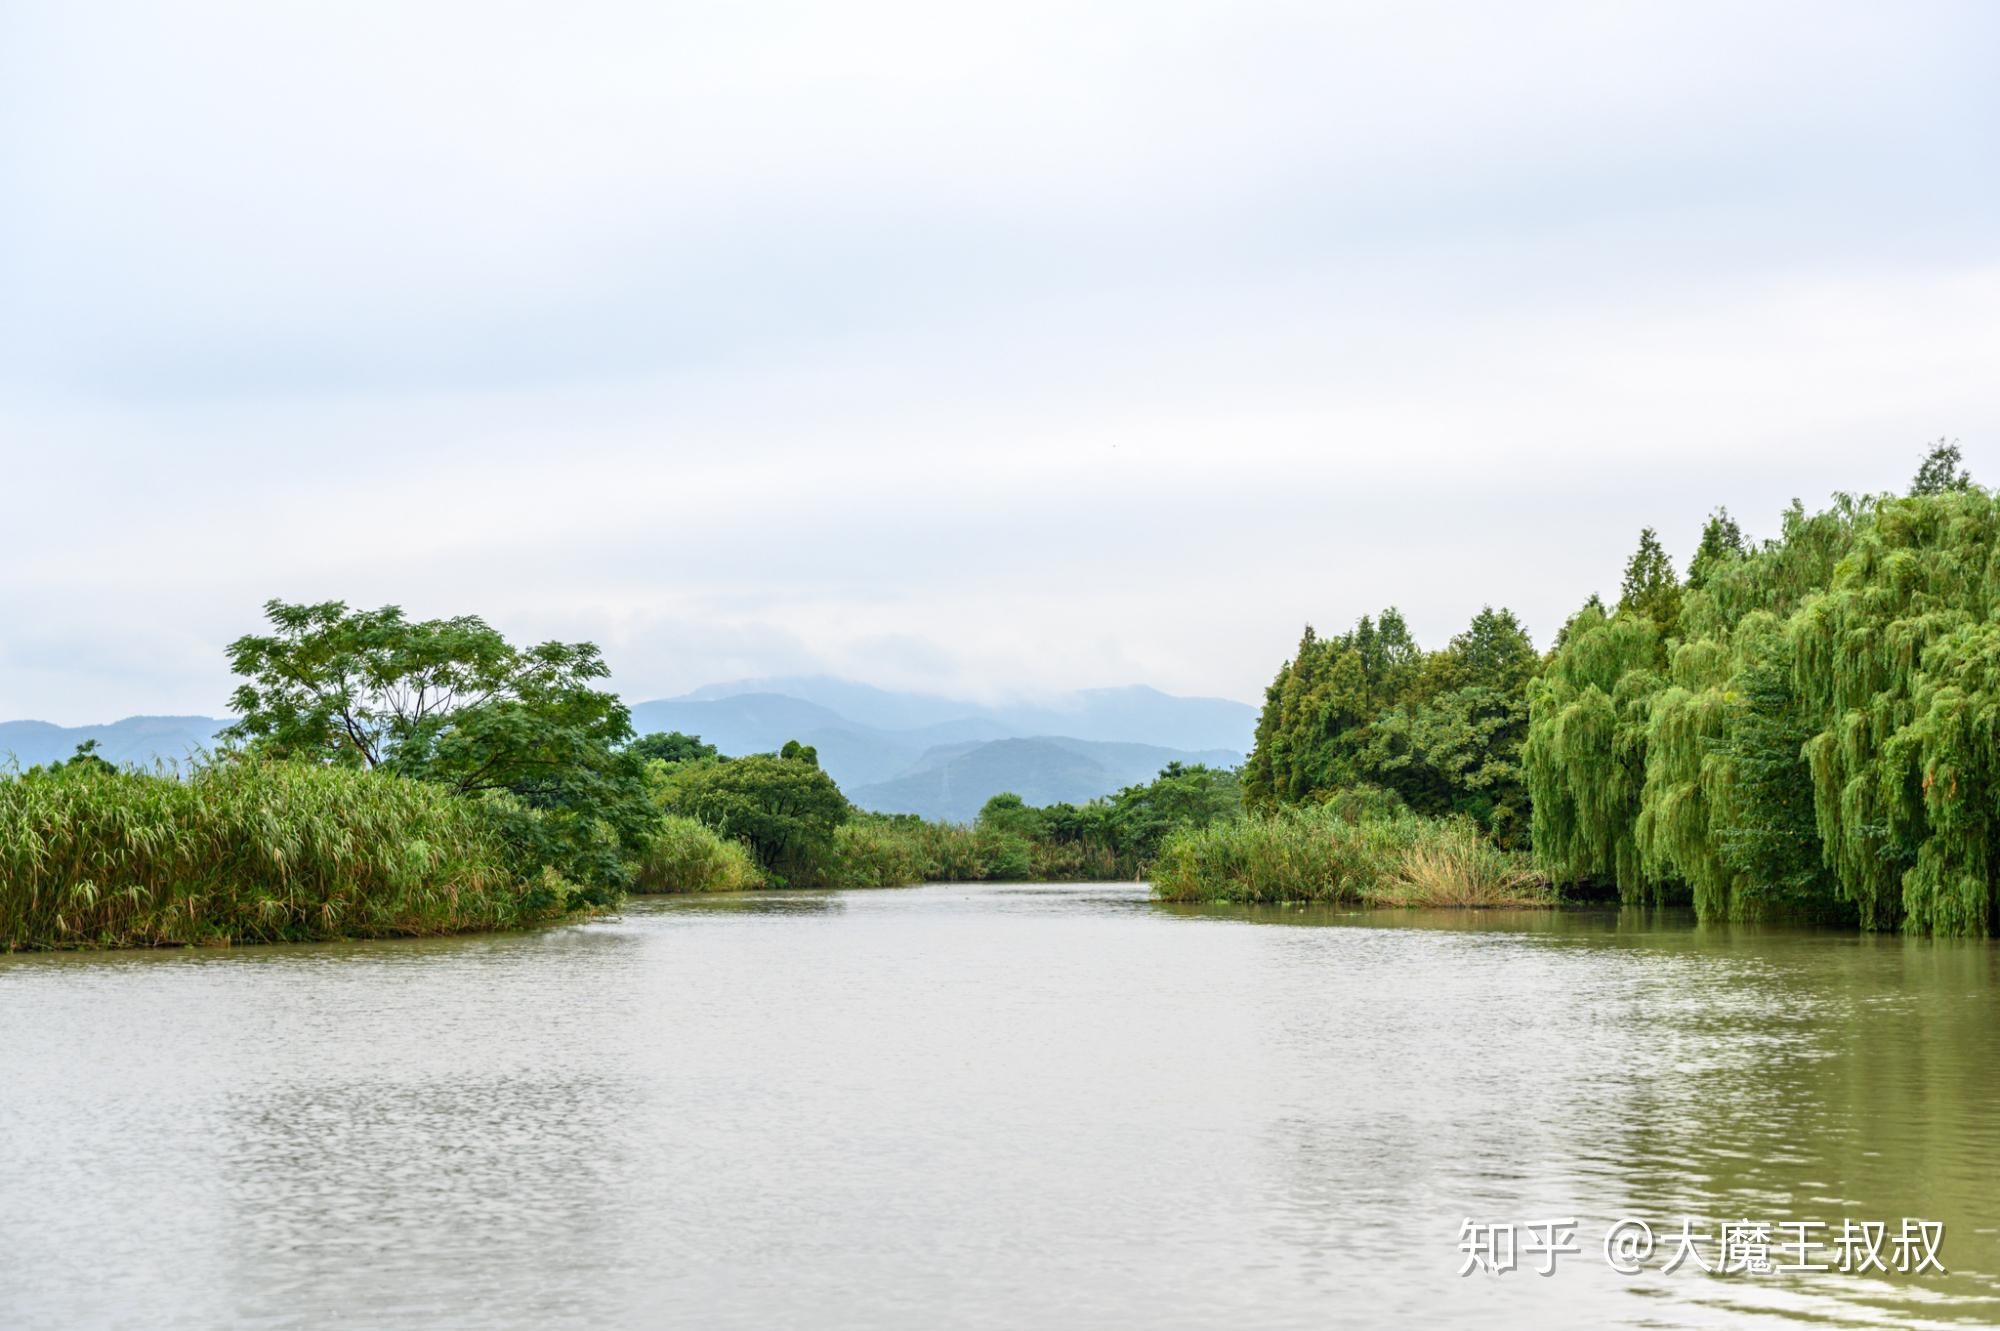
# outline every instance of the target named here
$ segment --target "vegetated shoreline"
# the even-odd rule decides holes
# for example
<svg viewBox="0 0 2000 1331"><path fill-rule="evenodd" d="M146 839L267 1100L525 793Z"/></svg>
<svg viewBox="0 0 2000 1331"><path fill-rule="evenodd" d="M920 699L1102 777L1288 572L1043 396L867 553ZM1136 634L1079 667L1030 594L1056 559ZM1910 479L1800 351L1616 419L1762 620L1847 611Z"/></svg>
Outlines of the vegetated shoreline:
<svg viewBox="0 0 2000 1331"><path fill-rule="evenodd" d="M691 815L663 811L647 832L623 890L613 895L580 887L549 864L540 814L501 794L467 799L435 784L377 771L230 755L182 774L119 771L88 757L0 779L0 952L244 946L515 932L592 919L631 897L806 889L843 891L942 884L1148 881L1157 899L1252 902L1342 900L1382 906L1528 907L1556 904L1518 856L1492 848L1469 822L1413 818L1356 821L1333 808L1245 819L1230 774L1185 768L1091 806L1036 808L1000 795L969 826L847 810L826 836L823 854L757 855L750 840L727 836ZM1224 875L1225 891L1186 891L1174 874L1212 867L1247 837L1254 846L1278 845L1290 858L1250 855L1253 869L1279 866L1292 877ZM680 763L656 761L650 772L657 801L672 809ZM786 780L826 781L803 753L776 760ZM702 755L690 775L734 763Z"/></svg>
<svg viewBox="0 0 2000 1331"><path fill-rule="evenodd" d="M116 769L85 749L68 762L0 775L0 952L304 943L508 932L589 919L633 896L780 889L850 889L990 881L1134 881L1160 839L1198 808L1215 817L1241 809L1233 772L1172 768L1155 781L1083 807L1032 808L1013 796L997 796L970 826L854 810L804 747L728 760L690 736L654 735L628 745L643 793L636 834L622 840L601 820L561 819L504 791L455 792L449 785L358 765L303 761L245 748L179 772Z"/></svg>
<svg viewBox="0 0 2000 1331"><path fill-rule="evenodd" d="M382 774L296 764L225 761L181 777L114 771L104 764L77 764L0 781L0 951L144 947L428 936L513 930L578 916L601 904L551 868L524 873L510 843L522 811L503 802L461 800L440 787Z"/></svg>
<svg viewBox="0 0 2000 1331"><path fill-rule="evenodd" d="M1966 474L1958 446L1940 440L1925 456L1906 494L1838 495L1818 514L1793 501L1770 538L1754 542L1724 509L1711 512L1683 574L1652 527L1642 531L1613 603L1592 594L1539 654L1512 612L1487 606L1443 650L1422 650L1393 606L1332 638L1308 628L1270 686L1242 781L1250 811L1280 813L1330 802L1383 802L1361 816L1465 816L1499 846L1532 850L1535 868L1564 889L1646 906L1691 906L1700 921L1831 923L1868 931L1983 937L2000 932L2000 496ZM1185 851L1175 895L1264 899L1297 894L1297 882L1334 895L1363 893L1309 858L1279 856L1267 833L1249 829Z"/></svg>
<svg viewBox="0 0 2000 1331"><path fill-rule="evenodd" d="M1283 808L1270 815L1185 829L1169 837L1150 873L1155 894L1160 900L1265 904L1343 903L1387 907L1430 908L1547 908L1562 904L1551 881L1532 866L1526 853L1499 848L1467 818L1424 818L1413 815L1367 816L1335 804Z"/></svg>
<svg viewBox="0 0 2000 1331"><path fill-rule="evenodd" d="M2000 495L1975 485L1942 441L1926 458L1908 495L1838 496L1827 512L1786 511L1778 537L1755 544L1718 509L1682 581L1653 530L1644 530L1613 607L1593 595L1540 654L1512 613L1487 607L1443 651L1423 652L1394 608L1332 639L1307 632L1268 690L1252 753L1241 772L1169 765L1156 780L1086 804L1037 807L997 794L969 826L858 812L803 745L731 759L687 734L635 735L594 644L511 645L475 616L413 624L398 609L268 603L272 632L233 643L235 748L184 779L116 770L84 749L66 763L0 776L0 950L436 935L527 927L609 908L630 892L877 887L925 882L1150 880L1161 901L1549 908L1569 893L1649 906L1691 905L1700 921L1794 921L1933 935L1991 936L2000 915Z"/></svg>

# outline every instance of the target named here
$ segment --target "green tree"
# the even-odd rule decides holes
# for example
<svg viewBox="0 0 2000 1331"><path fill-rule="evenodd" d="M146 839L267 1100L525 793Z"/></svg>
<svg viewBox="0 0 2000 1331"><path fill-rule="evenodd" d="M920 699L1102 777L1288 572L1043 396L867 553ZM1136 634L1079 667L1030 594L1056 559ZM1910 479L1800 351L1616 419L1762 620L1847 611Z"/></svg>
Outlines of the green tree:
<svg viewBox="0 0 2000 1331"><path fill-rule="evenodd" d="M1909 492L1911 496L1939 495L1951 491L1964 491L1973 485L1969 472L1962 467L1962 452L1957 443L1940 438L1928 451L1914 478Z"/></svg>
<svg viewBox="0 0 2000 1331"><path fill-rule="evenodd" d="M1542 664L1527 633L1511 611L1488 606L1443 651L1435 655L1430 694L1399 714L1407 720L1412 769L1429 777L1397 788L1418 812L1468 815L1504 846L1524 844L1529 836L1529 809L1519 755L1528 724L1528 688Z"/></svg>
<svg viewBox="0 0 2000 1331"><path fill-rule="evenodd" d="M651 816L640 759L626 747L631 735L628 711L614 694L593 686L609 672L594 644L551 642L519 649L476 616L412 622L396 606L354 611L341 602L294 604L273 600L264 607L272 632L242 636L228 649L232 667L244 679L230 700L241 718L224 734L255 753L276 758L381 770L446 786L462 795L504 793L541 817L520 820L517 830L524 854L542 856L580 883L609 890L623 882L622 852L639 844Z"/></svg>
<svg viewBox="0 0 2000 1331"><path fill-rule="evenodd" d="M1108 828L1121 867L1135 873L1155 859L1166 836L1180 827L1201 827L1241 815L1244 805L1242 780L1236 771L1199 764L1185 765L1177 761L1166 765L1152 782L1124 788L1109 799Z"/></svg>
<svg viewBox="0 0 2000 1331"><path fill-rule="evenodd" d="M1039 836L1042 831L1041 811L1027 804L1020 795L1012 792L1000 792L990 797L983 805L976 819L976 826L997 832L1031 839Z"/></svg>
<svg viewBox="0 0 2000 1331"><path fill-rule="evenodd" d="M763 754L687 766L674 774L667 797L672 810L696 818L721 835L745 842L766 871L783 886L810 886L824 879L833 853L834 830L850 816L850 807L834 782L816 764L797 757Z"/></svg>
<svg viewBox="0 0 2000 1331"><path fill-rule="evenodd" d="M1677 640L1669 645L1650 616L1580 614L1536 686L1526 747L1537 859L1560 880L1615 881L1628 900L1690 899L1703 918L1855 918L1862 926L1950 934L1990 934L2000 920L2000 636L1992 617L2000 595L2000 497L1962 479L1956 459L1941 456L1923 493L1906 497L1837 495L1830 509L1810 516L1794 503L1778 539L1721 562L1684 601Z"/></svg>
<svg viewBox="0 0 2000 1331"><path fill-rule="evenodd" d="M1726 562L1742 559L1747 552L1747 544L1742 530L1725 508L1718 508L1711 514L1706 523L1696 552L1690 563L1686 585L1691 590L1704 587Z"/></svg>
<svg viewBox="0 0 2000 1331"><path fill-rule="evenodd" d="M1377 620L1364 616L1348 634L1321 640L1308 625L1295 657L1282 668L1270 689L1257 728L1255 746L1243 777L1248 805L1260 809L1312 800L1318 793L1370 779L1369 773L1385 761L1370 725L1384 712L1411 697L1421 684L1425 658L1399 612L1391 606Z"/></svg>
<svg viewBox="0 0 2000 1331"><path fill-rule="evenodd" d="M1621 582L1618 612L1639 615L1651 620L1664 634L1671 634L1677 626L1681 602L1681 589L1672 565L1653 527L1642 528L1639 545L1628 562Z"/></svg>
<svg viewBox="0 0 2000 1331"><path fill-rule="evenodd" d="M1241 783L1245 807L1262 812L1284 804L1319 802L1362 787L1377 788L1419 813L1466 813L1509 844L1527 839L1528 812L1518 753L1527 728L1527 687L1541 665L1532 643L1512 612L1488 606L1442 652L1424 653L1394 608L1337 638L1320 639L1308 627L1293 661L1287 662L1268 691Z"/></svg>
<svg viewBox="0 0 2000 1331"><path fill-rule="evenodd" d="M1529 724L1520 755L1532 810L1532 841L1537 859L1559 881L1613 886L1628 901L1661 900L1668 887L1645 873L1636 828L1646 771L1646 730L1651 696L1660 690L1665 658L1659 629L1649 616L1620 614L1608 617L1593 603L1572 616L1552 657L1529 691Z"/></svg>
<svg viewBox="0 0 2000 1331"><path fill-rule="evenodd" d="M1766 913L1829 916L1840 912L1817 830L1810 769L1801 751L1813 734L1793 686L1789 646L1780 637L1767 652L1749 658L1730 683L1740 703L1720 752L1728 765L1729 781L1714 828L1721 858L1737 872L1730 915L1745 916Z"/></svg>
<svg viewBox="0 0 2000 1331"><path fill-rule="evenodd" d="M699 737L675 731L650 733L633 740L628 751L641 760L648 762L660 762L672 765L716 759L720 751L713 745L705 743Z"/></svg>
<svg viewBox="0 0 2000 1331"><path fill-rule="evenodd" d="M80 772L87 771L102 774L115 774L119 771L118 767L102 757L98 751L100 743L94 738L81 741L68 759L54 760L46 765L30 767L25 774L30 776L42 773Z"/></svg>

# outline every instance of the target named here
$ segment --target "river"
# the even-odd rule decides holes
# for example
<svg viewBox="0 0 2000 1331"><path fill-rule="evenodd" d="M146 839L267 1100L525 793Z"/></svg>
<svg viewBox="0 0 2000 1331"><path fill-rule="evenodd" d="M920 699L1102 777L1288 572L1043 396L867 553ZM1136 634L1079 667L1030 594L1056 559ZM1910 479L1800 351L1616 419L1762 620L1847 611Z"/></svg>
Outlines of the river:
<svg viewBox="0 0 2000 1331"><path fill-rule="evenodd" d="M413 1327L1216 1328L1414 1325L1985 1325L2000 1323L2000 947L1774 928L1722 928L1631 912L1405 913L1160 906L1133 885L982 886L638 901L616 918L525 935L226 951L0 956L0 1327ZM1942 1224L1941 1274L1662 1271L1684 1216L1718 1262L1721 1222ZM1660 1245L1635 1275L1612 1270L1602 1240L1622 1220L1646 1221ZM1458 1274L1512 1226L1518 1270Z"/></svg>

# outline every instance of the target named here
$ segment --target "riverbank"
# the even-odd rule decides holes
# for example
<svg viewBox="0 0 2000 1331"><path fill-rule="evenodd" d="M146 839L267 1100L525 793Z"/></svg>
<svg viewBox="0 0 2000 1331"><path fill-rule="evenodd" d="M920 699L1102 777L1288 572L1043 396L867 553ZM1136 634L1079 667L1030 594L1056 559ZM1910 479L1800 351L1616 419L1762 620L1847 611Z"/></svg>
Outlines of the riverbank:
<svg viewBox="0 0 2000 1331"><path fill-rule="evenodd" d="M615 906L627 894L713 894L772 888L835 890L981 881L1073 881L1132 877L1104 842L1052 834L1041 825L1045 811L1010 807L1011 820L966 826L843 810L844 820L785 859L789 879L760 861L749 844L686 815L662 811L636 838L628 859L599 837L600 884L582 888L549 863L556 854L591 863L568 846L553 846L540 813L503 794L463 795L442 785L354 767L231 757L175 775L117 769L89 757L0 777L0 952L335 941L513 931L584 917Z"/></svg>

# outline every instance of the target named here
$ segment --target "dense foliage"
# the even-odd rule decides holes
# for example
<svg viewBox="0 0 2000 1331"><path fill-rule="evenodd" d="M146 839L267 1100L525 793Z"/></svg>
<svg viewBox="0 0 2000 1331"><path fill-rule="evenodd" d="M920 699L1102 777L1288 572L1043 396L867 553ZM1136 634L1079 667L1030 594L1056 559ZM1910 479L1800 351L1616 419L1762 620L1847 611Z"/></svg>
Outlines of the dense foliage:
<svg viewBox="0 0 2000 1331"><path fill-rule="evenodd" d="M656 780L655 800L664 810L692 818L724 838L747 845L764 874L778 886L814 886L826 883L833 856L835 831L852 813L837 785L819 767L811 749L791 743L779 754L763 754L734 758L701 758L669 768Z"/></svg>
<svg viewBox="0 0 2000 1331"><path fill-rule="evenodd" d="M763 886L767 881L747 847L741 842L724 839L696 819L671 813L660 818L647 839L633 878L633 891L643 893L682 892L691 893L746 890Z"/></svg>
<svg viewBox="0 0 2000 1331"><path fill-rule="evenodd" d="M1753 543L1725 509L1709 516L1683 580L1653 528L1642 532L1612 608L1591 596L1538 659L1511 614L1487 610L1443 652L1422 653L1393 609L1334 639L1307 634L1269 689L1244 783L1248 805L1261 814L1364 799L1378 824L1400 812L1472 817L1498 846L1532 845L1537 863L1558 882L1643 903L1690 902L1704 918L1808 918L1948 933L1992 933L2000 876L2000 498L1971 482L1955 444L1938 443L1904 496L1841 496L1816 515L1794 501L1774 539ZM1163 856L1160 877L1238 874L1224 854L1287 844L1298 828L1281 820L1260 831L1184 839Z"/></svg>
<svg viewBox="0 0 2000 1331"><path fill-rule="evenodd" d="M982 832L1018 847L1014 858L1027 866L1020 876L1049 880L1138 877L1155 859L1166 837L1176 829L1236 819L1243 811L1242 783L1238 772L1176 761L1167 765L1152 782L1124 788L1112 796L1080 805L1063 803L1037 807L1024 804L1018 796L1004 793L991 798L982 809L977 824Z"/></svg>
<svg viewBox="0 0 2000 1331"><path fill-rule="evenodd" d="M689 736L646 736L635 747L676 757L655 759L650 768L658 807L693 820L728 841L746 844L764 875L775 885L835 887L882 886L929 881L1055 881L1136 877L1157 853L1164 836L1176 828L1238 817L1241 812L1240 784L1235 772L1171 763L1155 780L1082 805L1031 806L1010 792L993 796L970 826L928 821L912 815L883 815L853 809L818 766L812 748L788 743L779 753L724 759Z"/></svg>
<svg viewBox="0 0 2000 1331"><path fill-rule="evenodd" d="M624 747L632 737L628 711L615 695L594 685L609 672L594 644L549 642L518 649L475 615L413 623L394 605L371 611L350 609L344 603L294 604L273 600L264 607L272 632L242 636L228 649L233 669L244 678L231 700L241 719L225 734L261 756L382 771L442 785L463 796L501 791L544 815L533 824L540 853L570 876L609 894L624 886L630 855L642 844L651 816L640 757Z"/></svg>
<svg viewBox="0 0 2000 1331"><path fill-rule="evenodd" d="M1690 900L1706 918L1853 918L1864 926L1959 934L1992 932L2000 858L2000 497L1970 483L1952 446L1942 445L1927 458L1909 496L1839 496L1829 510L1809 516L1795 503L1776 537L1759 545L1704 538L1703 554L1666 617L1661 589L1608 615L1591 607L1573 617L1534 692L1526 757L1538 857L1563 880L1609 882L1628 901Z"/></svg>
<svg viewBox="0 0 2000 1331"><path fill-rule="evenodd" d="M338 767L252 761L225 762L182 777L111 771L100 762L73 762L0 779L0 948L332 939L512 928L560 916L575 905L576 889L550 870L527 872L516 837L527 814L502 799L468 800L432 784Z"/></svg>
<svg viewBox="0 0 2000 1331"><path fill-rule="evenodd" d="M776 753L727 758L694 735L632 736L625 706L596 684L608 673L594 645L550 643L518 650L477 617L412 623L394 606L375 611L270 602L271 634L241 637L229 651L240 675L233 749L180 775L120 772L85 745L69 760L0 779L0 947L265 941L512 927L614 903L622 892L711 892L763 887L884 886L924 881L1068 879L1136 875L1170 831L1240 814L1236 774L1178 765L1107 800L1037 809L1002 796L970 827L855 811L806 745L790 741Z"/></svg>
<svg viewBox="0 0 2000 1331"><path fill-rule="evenodd" d="M1259 812L1322 800L1331 793L1369 785L1392 793L1409 809L1424 814L1471 817L1503 846L1524 841L1528 814L1519 754L1527 723L1527 687L1539 664L1528 635L1511 612L1488 607L1442 651L1423 652L1394 607L1343 635L1322 639L1310 628L1269 689L1244 777L1245 802Z"/></svg>

